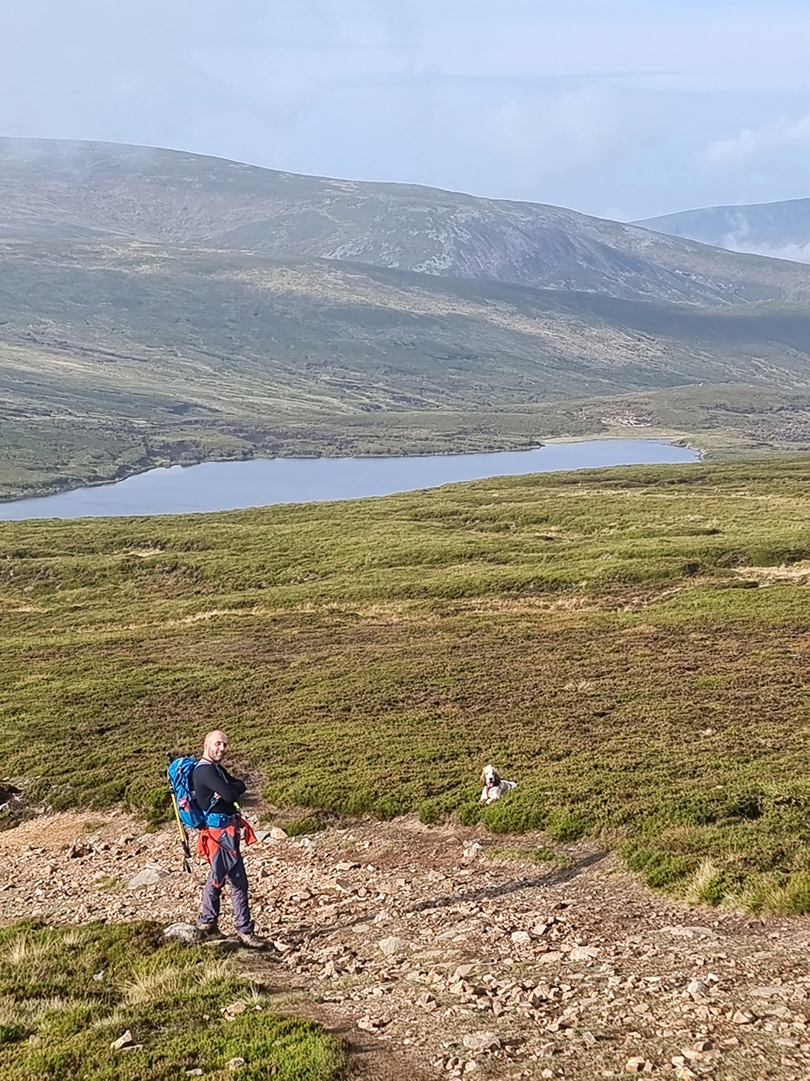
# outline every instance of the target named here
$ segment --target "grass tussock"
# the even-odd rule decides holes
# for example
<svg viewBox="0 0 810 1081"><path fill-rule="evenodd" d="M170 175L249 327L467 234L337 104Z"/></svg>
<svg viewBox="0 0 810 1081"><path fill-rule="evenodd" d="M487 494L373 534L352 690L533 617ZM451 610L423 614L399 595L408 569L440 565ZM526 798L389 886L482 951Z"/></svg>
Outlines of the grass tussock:
<svg viewBox="0 0 810 1081"><path fill-rule="evenodd" d="M341 1072L343 1060L339 1045L312 1023L281 1017L267 1011L267 999L225 963L200 959L200 950L166 943L155 925L94 925L67 931L32 922L0 929L0 1075L7 1081L178 1081L199 1067L210 1077L225 1077L228 1060L239 1055L247 1061L239 1076L254 1081L271 1076L286 1081L331 1081ZM109 1047L127 1028L142 1049L116 1055ZM241 997L249 1009L230 1023L222 1018L221 1009Z"/></svg>
<svg viewBox="0 0 810 1081"><path fill-rule="evenodd" d="M194 751L207 728L228 728L236 766L261 770L268 801L299 816L292 832L312 832L332 815L417 813L425 823L453 820L504 835L539 829L562 845L589 837L614 838L628 861L652 885L718 904L741 903L753 909L803 910L810 863L810 704L806 684L810 629L806 567L810 554L809 462L797 458L671 467L645 467L492 480L376 500L169 518L10 523L0 527L0 701L4 730L4 770L31 803L90 808L123 803L155 822L168 813L163 751ZM490 808L480 806L478 776L487 761L519 787ZM77 742L88 750L79 759L60 750Z"/></svg>

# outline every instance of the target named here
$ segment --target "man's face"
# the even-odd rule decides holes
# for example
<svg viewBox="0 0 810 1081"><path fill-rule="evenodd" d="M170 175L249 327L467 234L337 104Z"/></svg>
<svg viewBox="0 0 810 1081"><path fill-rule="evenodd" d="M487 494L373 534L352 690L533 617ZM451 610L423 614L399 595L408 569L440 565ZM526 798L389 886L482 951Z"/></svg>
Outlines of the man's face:
<svg viewBox="0 0 810 1081"><path fill-rule="evenodd" d="M223 760L227 751L228 743L228 738L223 732L216 732L211 734L207 742L206 749L207 757L213 762L218 763Z"/></svg>

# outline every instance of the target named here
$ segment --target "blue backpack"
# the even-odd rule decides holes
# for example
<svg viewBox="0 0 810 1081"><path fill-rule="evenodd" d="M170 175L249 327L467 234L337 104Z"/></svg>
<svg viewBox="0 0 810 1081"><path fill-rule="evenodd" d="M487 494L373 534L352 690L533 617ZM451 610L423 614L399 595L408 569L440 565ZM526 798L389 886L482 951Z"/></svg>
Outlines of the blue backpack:
<svg viewBox="0 0 810 1081"><path fill-rule="evenodd" d="M197 803L193 785L193 771L197 764L197 760L193 757L182 756L172 760L168 766L168 776L180 820L185 827L192 829L199 829L206 825L206 816Z"/></svg>

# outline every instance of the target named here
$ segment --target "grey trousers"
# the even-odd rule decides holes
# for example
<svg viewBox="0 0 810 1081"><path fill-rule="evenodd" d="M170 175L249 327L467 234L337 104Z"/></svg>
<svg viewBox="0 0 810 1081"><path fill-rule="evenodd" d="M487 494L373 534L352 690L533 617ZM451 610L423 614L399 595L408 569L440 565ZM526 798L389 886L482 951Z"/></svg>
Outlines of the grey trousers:
<svg viewBox="0 0 810 1081"><path fill-rule="evenodd" d="M235 919L237 932L251 934L254 930L254 923L251 917L248 898L248 882L244 862L240 852L236 861L226 874L226 879L230 884L230 893ZM217 886L215 878L215 864L211 869L205 884L199 922L206 924L216 922L220 914L221 896L224 880Z"/></svg>

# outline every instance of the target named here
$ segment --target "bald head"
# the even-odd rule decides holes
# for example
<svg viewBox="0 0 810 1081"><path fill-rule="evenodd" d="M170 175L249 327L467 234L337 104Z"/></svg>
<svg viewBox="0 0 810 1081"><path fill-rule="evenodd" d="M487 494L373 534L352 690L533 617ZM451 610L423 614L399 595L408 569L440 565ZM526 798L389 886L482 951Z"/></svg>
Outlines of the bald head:
<svg viewBox="0 0 810 1081"><path fill-rule="evenodd" d="M220 763L223 759L227 751L228 745L228 737L222 730L212 730L205 736L202 759L214 763Z"/></svg>

